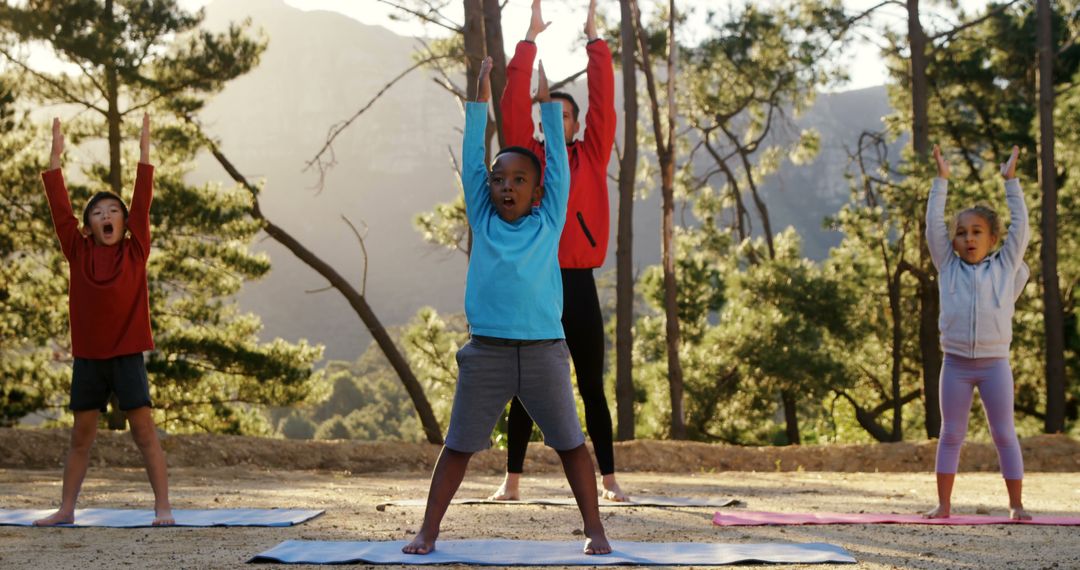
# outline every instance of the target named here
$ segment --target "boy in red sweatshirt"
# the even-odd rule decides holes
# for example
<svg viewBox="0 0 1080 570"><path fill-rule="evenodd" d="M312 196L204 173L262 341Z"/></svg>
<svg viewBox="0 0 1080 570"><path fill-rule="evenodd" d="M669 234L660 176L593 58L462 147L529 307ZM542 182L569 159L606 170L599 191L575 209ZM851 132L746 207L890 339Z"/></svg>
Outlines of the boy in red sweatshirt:
<svg viewBox="0 0 1080 570"><path fill-rule="evenodd" d="M81 230L72 209L59 163L65 146L59 119L53 119L50 169L42 175L56 233L70 270L69 311L74 361L70 405L75 420L64 470L61 506L54 514L34 522L37 527L73 523L77 498L88 467L90 448L96 436L99 414L104 411L110 395L115 393L129 423L133 438L142 453L155 498L154 526L175 524L169 500L166 462L151 414L148 380L142 353L152 349L146 269L150 246L149 208L152 199L153 166L149 164L149 116L144 114L140 143L140 156L130 213L120 197L110 192L99 192L90 199L83 213Z"/></svg>
<svg viewBox="0 0 1080 570"><path fill-rule="evenodd" d="M587 74L589 105L585 120L585 131L581 141L574 138L580 127L578 105L568 93L553 92L549 95L563 104L564 141L550 141L566 144L570 168L570 194L566 220L560 241L559 254L564 296L562 321L585 411L587 429L602 475L603 499L622 501L629 500L615 481L612 422L603 386L603 368L605 357L604 325L592 270L603 264L608 244L610 215L606 177L616 129L612 56L607 43L598 37L595 22L596 0L591 0L584 30L588 40L586 49L588 56ZM549 26L542 18L540 0L533 0L531 21L525 40L518 43L513 57L507 67L506 85L500 102L506 144L528 148L544 160L544 143L533 138L532 99L529 92L537 36ZM516 397L511 404L508 420L508 451L506 479L491 498L503 500L520 499L519 483L534 421Z"/></svg>

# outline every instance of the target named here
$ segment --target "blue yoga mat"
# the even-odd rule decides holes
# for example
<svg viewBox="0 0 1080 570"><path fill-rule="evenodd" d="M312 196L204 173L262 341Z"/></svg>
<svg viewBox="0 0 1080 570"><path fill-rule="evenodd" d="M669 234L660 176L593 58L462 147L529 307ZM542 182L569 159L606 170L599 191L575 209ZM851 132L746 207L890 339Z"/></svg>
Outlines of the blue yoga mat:
<svg viewBox="0 0 1080 570"><path fill-rule="evenodd" d="M824 543L767 543L745 544L691 543L655 543L612 541L614 552L607 555L587 555L582 552L583 541L439 540L435 551L427 555L411 555L400 552L406 541L363 542L288 540L256 556L248 562L268 562L322 564L349 564L354 563L416 565L447 564L462 564L492 566L524 566L578 565L585 566L634 565L715 565L755 563L811 564L816 563L856 563L855 559L842 547Z"/></svg>
<svg viewBox="0 0 1080 570"><path fill-rule="evenodd" d="M174 509L173 513L177 526L198 527L227 526L255 526L284 527L299 524L322 514L324 510L272 509L216 509L196 510ZM151 527L154 516L153 510L106 509L91 508L75 510L75 524L57 526L68 527L101 527L124 528ZM31 526L34 521L45 517L53 513L56 509L0 509L0 525L19 526Z"/></svg>

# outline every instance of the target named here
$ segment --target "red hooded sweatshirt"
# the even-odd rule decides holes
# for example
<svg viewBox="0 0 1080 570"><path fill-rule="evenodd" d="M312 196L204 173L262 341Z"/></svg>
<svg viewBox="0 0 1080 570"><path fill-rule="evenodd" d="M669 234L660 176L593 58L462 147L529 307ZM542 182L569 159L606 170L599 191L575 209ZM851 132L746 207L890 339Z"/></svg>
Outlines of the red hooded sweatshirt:
<svg viewBox="0 0 1080 570"><path fill-rule="evenodd" d="M105 359L152 350L154 346L151 333L147 285L146 264L150 249L150 233L149 210L152 198L153 166L139 163L127 224L131 234L112 246L98 245L92 236L84 236L79 230L79 221L73 213L61 169L49 170L42 175L55 229L70 269L69 308L73 356L90 359Z"/></svg>
<svg viewBox="0 0 1080 570"><path fill-rule="evenodd" d="M567 218L560 241L559 260L561 268L594 268L603 265L608 245L610 220L607 185L607 168L615 138L616 124L612 55L605 41L597 39L587 45L588 107L583 138L567 145L571 176ZM531 150L544 162L543 143L533 138L532 101L530 90L532 70L537 48L533 42L520 41L508 66L506 84L500 103L503 122L503 132L507 145L521 146Z"/></svg>

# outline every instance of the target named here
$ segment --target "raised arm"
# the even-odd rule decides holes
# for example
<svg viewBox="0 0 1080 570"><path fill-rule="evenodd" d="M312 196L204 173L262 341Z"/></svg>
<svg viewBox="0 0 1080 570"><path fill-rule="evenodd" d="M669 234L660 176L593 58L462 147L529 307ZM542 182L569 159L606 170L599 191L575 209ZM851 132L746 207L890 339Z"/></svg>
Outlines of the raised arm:
<svg viewBox="0 0 1080 570"><path fill-rule="evenodd" d="M589 41L586 49L588 56L587 74L588 94L588 109L585 119L585 129L583 141L585 150L594 161L605 166L609 160L614 142L616 131L615 91L612 55L606 42L597 36L595 21L596 0L591 0L584 30Z"/></svg>
<svg viewBox="0 0 1080 570"><path fill-rule="evenodd" d="M136 173L135 186L127 223L128 228L131 232L132 236L148 254L150 248L150 228L149 211L153 196L153 184L154 168L149 162L150 140L150 120L149 115L144 113L140 138L140 158Z"/></svg>
<svg viewBox="0 0 1080 570"><path fill-rule="evenodd" d="M939 146L935 144L933 154L937 165L938 175L934 180L928 198L926 216L926 239L933 264L939 271L952 251L951 239L945 219L945 209L947 198L949 167L942 155Z"/></svg>
<svg viewBox="0 0 1080 570"><path fill-rule="evenodd" d="M1001 255L1014 267L1019 267L1023 260L1023 256L1030 240L1030 227L1027 208L1022 189L1016 174L1016 164L1019 153L1019 147L1014 146L1009 159L1001 167L1001 173L1005 183L1006 199L1010 212L1010 224L1007 237L1001 248Z"/></svg>
<svg viewBox="0 0 1080 570"><path fill-rule="evenodd" d="M506 82L500 102L503 134L507 145L526 146L532 141L534 129L532 118L532 99L530 95L532 68L537 49L535 42L536 37L551 24L543 20L540 0L533 0L530 24L524 40L517 44L514 55L507 66L506 73Z"/></svg>
<svg viewBox="0 0 1080 570"><path fill-rule="evenodd" d="M59 119L55 117L52 126L52 137L49 166L49 170L42 174L42 178L50 208L51 218L64 255L70 262L76 251L76 242L83 237L79 230L79 222L72 210L70 200L61 169L61 159L64 149L64 140Z"/></svg>
<svg viewBox="0 0 1080 570"><path fill-rule="evenodd" d="M466 102L466 121L463 139L462 158L462 182L465 199L467 216L471 224L477 221L479 213L486 208L491 208L488 192L488 172L485 160L485 142L488 113L488 101L491 93L490 76L493 60L487 56L482 62L478 79L477 102Z"/></svg>
<svg viewBox="0 0 1080 570"><path fill-rule="evenodd" d="M541 212L551 217L551 222L561 228L565 223L570 183L570 175L566 144L544 144L546 167L543 176L545 196L541 203ZM564 141L564 130L561 103L552 103L542 61L539 63L537 99L540 103L542 127L548 141Z"/></svg>

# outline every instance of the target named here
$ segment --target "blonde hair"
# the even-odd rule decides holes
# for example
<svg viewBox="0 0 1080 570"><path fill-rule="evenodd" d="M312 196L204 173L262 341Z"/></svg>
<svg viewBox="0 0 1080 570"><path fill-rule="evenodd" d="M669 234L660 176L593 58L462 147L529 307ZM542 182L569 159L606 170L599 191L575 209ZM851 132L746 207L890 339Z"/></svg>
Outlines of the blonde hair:
<svg viewBox="0 0 1080 570"><path fill-rule="evenodd" d="M992 236L996 238L1000 238L1004 232L1004 224L1001 218L995 210L986 203L978 203L976 205L961 211L956 214L949 226L949 231L950 239L955 238L956 232L960 217L965 214L970 213L981 217L988 225Z"/></svg>

